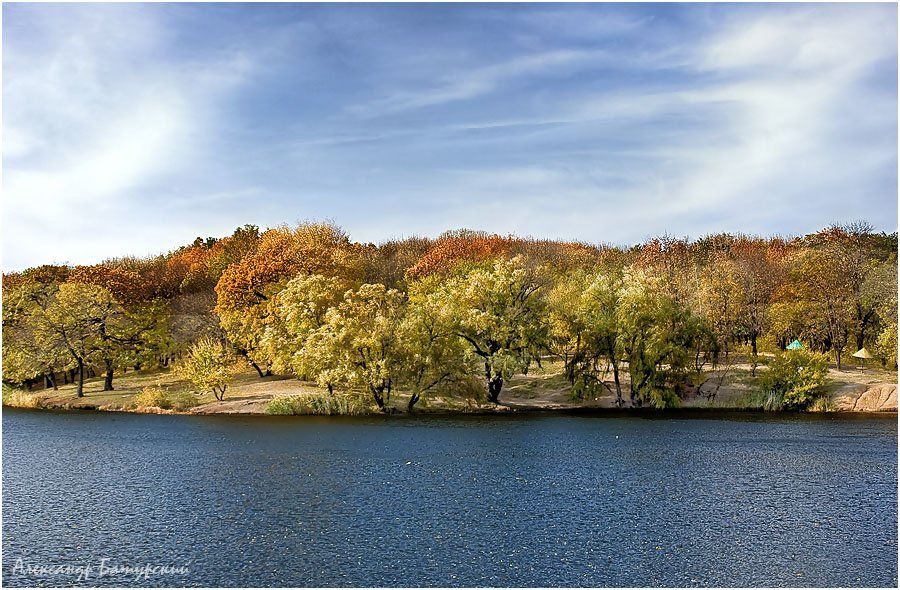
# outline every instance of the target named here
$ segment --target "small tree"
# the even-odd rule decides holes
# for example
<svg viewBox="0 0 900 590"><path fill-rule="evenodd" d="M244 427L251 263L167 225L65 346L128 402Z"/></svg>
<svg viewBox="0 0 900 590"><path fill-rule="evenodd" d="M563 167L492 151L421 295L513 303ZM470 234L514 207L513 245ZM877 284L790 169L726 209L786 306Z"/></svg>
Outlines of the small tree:
<svg viewBox="0 0 900 590"><path fill-rule="evenodd" d="M227 347L220 341L210 338L204 338L192 345L184 358L177 366L177 371L179 375L190 381L201 391L211 390L217 400L222 401L227 387L233 380L233 370L235 359Z"/></svg>

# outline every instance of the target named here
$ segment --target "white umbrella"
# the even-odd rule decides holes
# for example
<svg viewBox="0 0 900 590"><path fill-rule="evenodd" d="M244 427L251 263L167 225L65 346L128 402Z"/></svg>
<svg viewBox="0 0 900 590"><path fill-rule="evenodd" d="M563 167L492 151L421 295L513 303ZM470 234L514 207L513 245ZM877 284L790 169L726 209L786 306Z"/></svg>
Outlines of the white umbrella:
<svg viewBox="0 0 900 590"><path fill-rule="evenodd" d="M871 354L867 351L865 347L863 347L853 354L852 357L860 359L860 365L861 371L864 367L865 363L865 359L873 358Z"/></svg>
<svg viewBox="0 0 900 590"><path fill-rule="evenodd" d="M871 354L867 351L865 347L863 347L856 352L851 356L862 359L868 359L873 358Z"/></svg>

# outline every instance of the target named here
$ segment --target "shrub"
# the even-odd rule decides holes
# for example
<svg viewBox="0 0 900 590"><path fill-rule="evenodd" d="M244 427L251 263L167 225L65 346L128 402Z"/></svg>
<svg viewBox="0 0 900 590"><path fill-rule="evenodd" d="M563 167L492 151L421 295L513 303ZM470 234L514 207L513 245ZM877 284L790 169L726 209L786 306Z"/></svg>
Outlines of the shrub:
<svg viewBox="0 0 900 590"><path fill-rule="evenodd" d="M887 327L882 331L877 340L875 349L878 354L889 368L893 368L897 367L898 361L898 335L896 323L889 323Z"/></svg>
<svg viewBox="0 0 900 590"><path fill-rule="evenodd" d="M784 351L770 363L769 369L760 379L761 389L770 396L765 409L779 409L777 405L787 409L806 409L823 394L822 388L827 383L828 359L825 355L802 350Z"/></svg>
<svg viewBox="0 0 900 590"><path fill-rule="evenodd" d="M292 396L279 396L270 401L266 408L266 413L272 415L357 415L370 413L371 409L359 397L345 394L301 394Z"/></svg>
<svg viewBox="0 0 900 590"><path fill-rule="evenodd" d="M151 408L170 409L172 406L172 401L167 393L161 387L155 386L150 387L146 387L135 397L133 401L136 407L141 408Z"/></svg>
<svg viewBox="0 0 900 590"><path fill-rule="evenodd" d="M41 407L41 399L36 395L23 390L10 387L4 384L2 387L2 404L5 406L25 408L36 408Z"/></svg>

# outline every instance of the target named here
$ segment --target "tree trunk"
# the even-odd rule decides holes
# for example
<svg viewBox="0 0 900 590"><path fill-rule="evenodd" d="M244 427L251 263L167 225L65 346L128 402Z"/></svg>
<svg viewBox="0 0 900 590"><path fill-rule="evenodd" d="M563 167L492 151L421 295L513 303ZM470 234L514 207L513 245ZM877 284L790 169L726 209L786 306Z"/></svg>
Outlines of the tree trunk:
<svg viewBox="0 0 900 590"><path fill-rule="evenodd" d="M492 403L498 403L503 384L503 379L501 375L494 375L491 368L490 363L486 361L485 364L485 377L487 381L487 393L488 401Z"/></svg>
<svg viewBox="0 0 900 590"><path fill-rule="evenodd" d="M77 374L76 397L83 397L83 387L85 375L85 370L84 363L82 359L78 359L77 364L77 368L76 370Z"/></svg>
<svg viewBox="0 0 900 590"><path fill-rule="evenodd" d="M407 411L411 414L414 410L415 404L419 401L420 397L418 393L413 393L410 398L407 405Z"/></svg>
<svg viewBox="0 0 900 590"><path fill-rule="evenodd" d="M640 407L642 404L642 400L637 394L636 383L635 385L633 374L632 379L630 386L630 401L631 407Z"/></svg>
<svg viewBox="0 0 900 590"><path fill-rule="evenodd" d="M835 350L836 358L837 370L840 371L841 369L841 351L836 349Z"/></svg>
<svg viewBox="0 0 900 590"><path fill-rule="evenodd" d="M113 382L113 375L114 371L113 364L111 360L107 359L105 362L105 373L103 391L114 391Z"/></svg>
<svg viewBox="0 0 900 590"><path fill-rule="evenodd" d="M385 405L383 396L381 391L377 388L370 388L373 395L374 400L380 411L385 411Z"/></svg>
<svg viewBox="0 0 900 590"><path fill-rule="evenodd" d="M487 384L488 394L488 400L492 403L496 404L499 403L499 398L503 385L503 380L502 376L496 375L489 379Z"/></svg>
<svg viewBox="0 0 900 590"><path fill-rule="evenodd" d="M755 333L751 335L751 346L752 354L756 357L758 353L757 346L757 336Z"/></svg>
<svg viewBox="0 0 900 590"><path fill-rule="evenodd" d="M260 378L262 378L266 376L258 365L257 363L256 363L248 357L249 364L255 369L258 374Z"/></svg>
<svg viewBox="0 0 900 590"><path fill-rule="evenodd" d="M616 389L616 407L622 408L624 402L622 397L622 393L619 375L619 369L617 363L613 363L614 382Z"/></svg>

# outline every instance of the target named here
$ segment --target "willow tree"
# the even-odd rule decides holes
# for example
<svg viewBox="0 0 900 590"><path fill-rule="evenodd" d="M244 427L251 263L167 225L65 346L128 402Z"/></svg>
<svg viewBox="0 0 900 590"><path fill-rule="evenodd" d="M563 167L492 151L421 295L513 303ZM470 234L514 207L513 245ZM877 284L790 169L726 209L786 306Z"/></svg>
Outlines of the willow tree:
<svg viewBox="0 0 900 590"><path fill-rule="evenodd" d="M622 270L614 267L592 272L575 272L560 278L548 297L548 313L552 346L564 358L564 371L576 394L586 394L601 386L606 387L602 377L612 371L617 406L623 405L622 388L620 373L624 353L618 321L618 314L623 286Z"/></svg>
<svg viewBox="0 0 900 590"><path fill-rule="evenodd" d="M341 384L349 388L363 388L370 394L380 410L385 411L389 408L391 394L402 376L404 355L400 332L405 306L405 296L399 291L387 288L381 284L363 284L359 289L347 291L341 303L327 310L324 323L310 335L306 349L317 358L316 363L320 368L316 380L323 385Z"/></svg>
<svg viewBox="0 0 900 590"><path fill-rule="evenodd" d="M656 407L667 407L679 403L673 387L675 378L689 370L691 352L701 332L699 320L660 285L661 278L637 269L630 269L625 273L616 316L616 320L624 356L627 361L630 378L630 397L632 406L640 406L648 403Z"/></svg>
<svg viewBox="0 0 900 590"><path fill-rule="evenodd" d="M544 317L544 304L539 295L542 285L534 269L529 268L520 256L462 268L442 282L436 283L428 295L434 306L444 310L443 318L448 331L464 341L468 360L481 366L486 383L487 399L493 403L498 403L504 382L515 374L524 372L539 355L547 340L548 330Z"/></svg>

